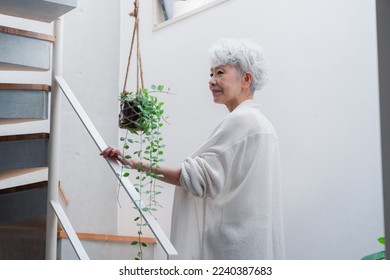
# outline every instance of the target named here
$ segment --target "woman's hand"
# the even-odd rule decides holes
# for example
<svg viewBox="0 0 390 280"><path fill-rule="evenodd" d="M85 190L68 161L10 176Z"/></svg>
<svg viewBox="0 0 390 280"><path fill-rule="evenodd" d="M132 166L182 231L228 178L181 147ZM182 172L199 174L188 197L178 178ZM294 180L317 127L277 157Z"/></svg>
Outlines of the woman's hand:
<svg viewBox="0 0 390 280"><path fill-rule="evenodd" d="M147 164L133 160L128 160L124 158L120 150L116 148L109 146L99 154L105 158L112 158L120 162L124 165L129 165L132 169L145 171L149 170L149 166ZM153 167L151 170L154 174L163 175L157 179L180 187L180 180L181 168L170 168L162 166L157 167L159 168Z"/></svg>
<svg viewBox="0 0 390 280"><path fill-rule="evenodd" d="M109 146L99 154L105 158L111 158L116 160L120 162L125 165L129 165L130 167L134 168L135 163L131 160L126 160L123 156L120 150L116 148Z"/></svg>

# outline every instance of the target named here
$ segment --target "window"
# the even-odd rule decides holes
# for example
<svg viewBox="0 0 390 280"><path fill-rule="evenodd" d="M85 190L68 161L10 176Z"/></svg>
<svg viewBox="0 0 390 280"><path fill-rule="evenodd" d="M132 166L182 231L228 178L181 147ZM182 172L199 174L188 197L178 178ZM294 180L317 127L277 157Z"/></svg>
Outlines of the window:
<svg viewBox="0 0 390 280"><path fill-rule="evenodd" d="M154 0L154 23L155 29L159 29L187 17L219 4L228 0Z"/></svg>

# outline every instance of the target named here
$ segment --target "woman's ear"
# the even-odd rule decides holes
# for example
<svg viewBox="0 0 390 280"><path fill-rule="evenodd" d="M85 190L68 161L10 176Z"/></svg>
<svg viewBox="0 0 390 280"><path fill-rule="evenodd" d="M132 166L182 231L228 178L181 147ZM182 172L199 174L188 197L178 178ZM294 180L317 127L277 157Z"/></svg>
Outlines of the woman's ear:
<svg viewBox="0 0 390 280"><path fill-rule="evenodd" d="M247 72L243 74L242 81L242 85L243 89L249 89L251 84L253 80L253 78L252 73L248 72Z"/></svg>

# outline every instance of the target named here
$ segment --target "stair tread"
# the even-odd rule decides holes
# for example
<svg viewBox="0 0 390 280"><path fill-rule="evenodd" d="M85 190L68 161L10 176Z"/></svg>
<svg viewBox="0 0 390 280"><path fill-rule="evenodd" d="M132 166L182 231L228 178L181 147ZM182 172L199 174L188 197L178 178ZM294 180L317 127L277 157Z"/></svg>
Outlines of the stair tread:
<svg viewBox="0 0 390 280"><path fill-rule="evenodd" d="M51 91L51 86L46 84L25 84L7 83L0 83L0 90L23 90L42 91Z"/></svg>
<svg viewBox="0 0 390 280"><path fill-rule="evenodd" d="M31 168L21 169L9 171L1 171L0 174L0 180L4 180L10 178L24 175L29 174L35 172L40 172L43 170L47 170L47 167L34 167L36 168Z"/></svg>
<svg viewBox="0 0 390 280"><path fill-rule="evenodd" d="M35 39L43 40L51 42L55 42L55 36L47 34L40 33L26 30L0 25L0 32L20 36L27 37Z"/></svg>
<svg viewBox="0 0 390 280"><path fill-rule="evenodd" d="M28 140L45 139L49 139L49 133L31 133L27 134L9 135L4 136L0 136L0 142L17 141Z"/></svg>
<svg viewBox="0 0 390 280"><path fill-rule="evenodd" d="M102 234L86 233L82 233L78 232L77 234L80 240L81 239L89 240L102 241L117 242L126 243L130 243L133 241L138 241L140 237L136 236L130 236L116 235ZM155 244L157 243L156 238L152 237L141 237L141 242L143 242L151 244ZM58 237L61 238L67 238L67 236L66 232L62 230L58 230Z"/></svg>
<svg viewBox="0 0 390 280"><path fill-rule="evenodd" d="M0 190L7 189L19 186L40 182L48 180L48 167L36 167L32 168L19 169L8 171L4 171L0 172Z"/></svg>
<svg viewBox="0 0 390 280"><path fill-rule="evenodd" d="M49 70L30 66L23 65L13 64L2 62L0 62L0 70L3 71L30 71L41 72Z"/></svg>
<svg viewBox="0 0 390 280"><path fill-rule="evenodd" d="M48 133L50 129L49 128L49 120L45 119L0 119L0 125L1 129L0 136L17 135L24 134L29 133L27 134L38 133Z"/></svg>

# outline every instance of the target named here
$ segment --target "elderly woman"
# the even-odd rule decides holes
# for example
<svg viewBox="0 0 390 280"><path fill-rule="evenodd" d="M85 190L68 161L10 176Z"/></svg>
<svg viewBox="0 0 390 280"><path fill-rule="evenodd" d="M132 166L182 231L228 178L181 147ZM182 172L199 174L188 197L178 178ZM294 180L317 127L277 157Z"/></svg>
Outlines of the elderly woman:
<svg viewBox="0 0 390 280"><path fill-rule="evenodd" d="M154 172L163 175L162 180L177 186L173 206L171 239L178 252L178 259L284 259L284 242L281 200L279 152L278 139L273 126L262 113L259 105L253 99L253 93L264 85L266 72L262 49L256 44L248 40L222 39L212 46L209 52L211 65L209 86L215 103L224 104L229 112L202 146L190 156L183 161L180 167L176 168L161 167ZM120 150L109 147L101 153L105 157L118 157ZM136 167L138 163L134 161L121 160L126 164Z"/></svg>

